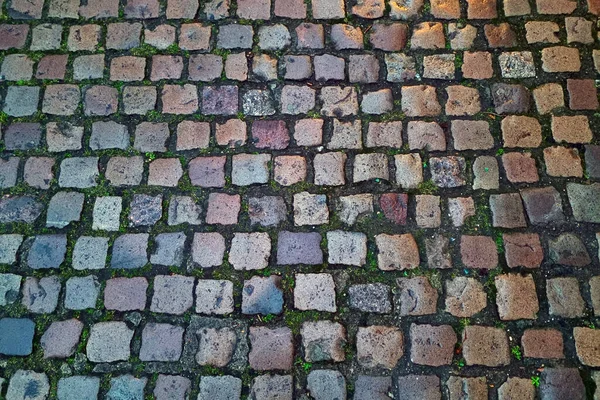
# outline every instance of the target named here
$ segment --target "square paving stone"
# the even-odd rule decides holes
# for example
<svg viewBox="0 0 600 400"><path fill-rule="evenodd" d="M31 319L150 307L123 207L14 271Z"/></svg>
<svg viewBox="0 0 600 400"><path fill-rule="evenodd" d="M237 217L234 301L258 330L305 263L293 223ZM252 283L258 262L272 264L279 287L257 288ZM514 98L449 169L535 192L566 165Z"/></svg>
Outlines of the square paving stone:
<svg viewBox="0 0 600 400"><path fill-rule="evenodd" d="M467 268L486 269L493 269L497 267L498 263L498 257L496 245L492 237L486 236L480 236L462 235L460 243L460 252L463 265Z"/></svg>
<svg viewBox="0 0 600 400"><path fill-rule="evenodd" d="M273 314L279 314L282 312L284 300L282 286L282 277L275 275L264 277L255 276L248 280L244 281L244 286L242 290L242 314L260 314L264 315Z"/></svg>
<svg viewBox="0 0 600 400"><path fill-rule="evenodd" d="M34 335L35 325L33 321L25 318L2 318L0 321L0 354L8 356L27 356L32 353L33 337Z"/></svg>
<svg viewBox="0 0 600 400"><path fill-rule="evenodd" d="M515 233L513 234L503 234L505 254L507 265L511 268L521 267L532 268L539 268L544 258L544 254L540 239L538 234L530 233Z"/></svg>
<svg viewBox="0 0 600 400"><path fill-rule="evenodd" d="M47 398L50 390L50 386L47 375L44 373L39 373L28 370L17 370L11 378L6 395L7 399L19 399L43 400Z"/></svg>
<svg viewBox="0 0 600 400"><path fill-rule="evenodd" d="M89 141L89 145L92 150L115 149L126 149L130 143L130 138L127 126L111 121L100 121L92 123L92 132Z"/></svg>
<svg viewBox="0 0 600 400"><path fill-rule="evenodd" d="M293 200L294 214L294 221L296 226L311 225L316 225L327 224L329 221L329 210L327 204L327 196L323 194L313 194L306 192L303 192L294 194Z"/></svg>
<svg viewBox="0 0 600 400"><path fill-rule="evenodd" d="M525 219L525 214L522 202L521 197L518 193L503 193L505 194L490 195L489 199L490 203L490 208L492 212L492 222L494 227L511 228L518 228L527 227L527 223Z"/></svg>
<svg viewBox="0 0 600 400"><path fill-rule="evenodd" d="M72 277L67 280L65 287L65 308L73 310L96 309L96 303L100 290L100 284L98 280L95 276L90 275L85 277Z"/></svg>
<svg viewBox="0 0 600 400"><path fill-rule="evenodd" d="M380 234L375 237L378 252L377 261L379 270L386 271L412 269L417 268L420 263L419 251L416 242L411 234L394 235Z"/></svg>
<svg viewBox="0 0 600 400"><path fill-rule="evenodd" d="M313 160L314 176L314 184L321 186L340 186L345 184L345 164L348 156L342 152L329 152L327 153L316 154Z"/></svg>
<svg viewBox="0 0 600 400"><path fill-rule="evenodd" d="M567 190L569 201L573 210L573 218L577 221L592 223L600 223L600 203L599 199L600 191L600 184L596 183L586 185L574 183L567 183Z"/></svg>
<svg viewBox="0 0 600 400"><path fill-rule="evenodd" d="M211 127L209 123L205 122L183 121L177 125L177 135L176 150L190 150L202 148L208 148L209 144Z"/></svg>
<svg viewBox="0 0 600 400"><path fill-rule="evenodd" d="M108 162L106 168L105 176L111 185L116 186L131 186L140 185L144 171L144 159L140 156L134 156L132 157L111 157Z"/></svg>
<svg viewBox="0 0 600 400"><path fill-rule="evenodd" d="M521 338L521 344L523 348L523 353L525 357L548 359L560 359L564 358L564 352L563 337L561 332L555 329L526 329Z"/></svg>
<svg viewBox="0 0 600 400"><path fill-rule="evenodd" d="M292 156L276 156L274 162L274 171L273 175L275 182L276 182L283 186L290 186L306 180L307 170L306 159L302 156L290 155Z"/></svg>
<svg viewBox="0 0 600 400"><path fill-rule="evenodd" d="M346 265L361 266L366 263L367 249L367 238L364 233L356 232L332 231L327 232L328 256L328 262L331 264L339 264Z"/></svg>
<svg viewBox="0 0 600 400"><path fill-rule="evenodd" d="M17 178L19 165L19 161L20 161L18 157L11 157L7 159L0 159L0 188L4 189L12 187L16 185Z"/></svg>
<svg viewBox="0 0 600 400"><path fill-rule="evenodd" d="M412 323L410 327L411 347L411 362L422 365L436 366L447 365L451 364L454 353L454 348L457 342L457 337L453 328L449 325L441 325L437 326L425 324L416 324Z"/></svg>
<svg viewBox="0 0 600 400"><path fill-rule="evenodd" d="M120 227L120 216L122 209L122 198L117 196L106 196L102 197L96 197L96 200L94 204L92 229L95 230L118 231Z"/></svg>
<svg viewBox="0 0 600 400"><path fill-rule="evenodd" d="M0 306L5 306L13 303L18 299L21 286L21 282L22 276L10 273L4 273L0 275Z"/></svg>
<svg viewBox="0 0 600 400"><path fill-rule="evenodd" d="M40 340L40 344L44 352L44 358L67 358L74 354L80 339L84 324L76 319L71 319L69 320L53 322L44 333Z"/></svg>
<svg viewBox="0 0 600 400"><path fill-rule="evenodd" d="M581 295L579 284L576 278L572 277L566 277L564 278L554 278L546 280L546 294L548 301L550 315L554 315L566 318L576 318L584 315L585 303Z"/></svg>
<svg viewBox="0 0 600 400"><path fill-rule="evenodd" d="M571 368L557 367L555 368L546 368L541 372L540 393L540 398L544 400L568 398L573 399L582 400L586 398L586 390L578 368Z"/></svg>
<svg viewBox="0 0 600 400"><path fill-rule="evenodd" d="M51 199L48 206L47 215L46 226L50 227L63 228L72 222L80 220L81 213L83 209L83 205L85 197L83 193L73 192L57 192Z"/></svg>
<svg viewBox="0 0 600 400"><path fill-rule="evenodd" d="M10 116L17 117L21 117L33 115L37 111L40 94L40 87L34 86L9 86L4 99L4 106L3 111Z"/></svg>
<svg viewBox="0 0 600 400"><path fill-rule="evenodd" d="M100 387L100 378L92 376L72 376L59 379L57 390L57 400L64 400L97 399Z"/></svg>
<svg viewBox="0 0 600 400"><path fill-rule="evenodd" d="M521 196L527 212L530 223L536 225L541 225L564 222L564 215L561 197L558 191L552 186L547 187L542 187L525 189L521 190Z"/></svg>
<svg viewBox="0 0 600 400"><path fill-rule="evenodd" d="M301 310L312 310L332 312L336 312L337 308L336 304L335 285L333 278L330 274L322 273L317 274L295 274L294 301L294 307Z"/></svg>
<svg viewBox="0 0 600 400"><path fill-rule="evenodd" d="M495 284L497 291L496 302L500 319L505 320L531 319L535 319L539 311L539 306L535 284L532 275L528 275L522 276L518 274L506 274L495 277Z"/></svg>
<svg viewBox="0 0 600 400"><path fill-rule="evenodd" d="M485 377L472 377L450 376L446 382L446 385L448 389L449 396L449 400L458 400L465 395L473 398L473 400L484 399L488 399L488 385Z"/></svg>
<svg viewBox="0 0 600 400"><path fill-rule="evenodd" d="M53 115L68 116L73 115L76 111L80 102L81 94L78 85L66 85L50 85L46 87L42 104L42 112Z"/></svg>
<svg viewBox="0 0 600 400"><path fill-rule="evenodd" d="M142 343L139 356L141 361L178 361L181 355L182 349L182 344L184 329L185 328L169 324L159 323L148 323L144 328L142 332Z"/></svg>
<svg viewBox="0 0 600 400"><path fill-rule="evenodd" d="M83 189L92 187L97 185L96 181L99 175L98 164L99 157L74 157L70 158L67 158L62 161L60 166L59 185L61 187L78 188Z"/></svg>
<svg viewBox="0 0 600 400"><path fill-rule="evenodd" d="M42 131L41 125L37 123L11 123L6 129L4 133L3 139L7 150L31 150L40 146Z"/></svg>
<svg viewBox="0 0 600 400"><path fill-rule="evenodd" d="M156 400L185 400L189 398L191 387L191 381L186 377L174 375L164 375L162 374L158 376L153 392Z"/></svg>
<svg viewBox="0 0 600 400"><path fill-rule="evenodd" d="M27 277L23 285L22 292L23 294L21 303L31 312L40 314L45 313L52 313L56 309L61 288L61 284L59 278L56 276L49 276L38 279L34 277Z"/></svg>
<svg viewBox="0 0 600 400"><path fill-rule="evenodd" d="M218 280L200 279L197 283L195 291L196 295L196 313L207 314L225 315L234 312L233 284L231 281L223 280Z"/></svg>
<svg viewBox="0 0 600 400"><path fill-rule="evenodd" d="M48 234L35 236L27 253L26 265L30 268L35 269L59 268L65 259L67 243L67 237L63 234Z"/></svg>
<svg viewBox="0 0 600 400"><path fill-rule="evenodd" d="M195 232L192 247L192 258L193 262L203 268L209 268L219 266L223 263L223 258L225 250L225 239L220 233L214 232L203 233Z"/></svg>
<svg viewBox="0 0 600 400"><path fill-rule="evenodd" d="M197 225L201 224L201 220L200 215L202 210L201 206L194 201L194 199L188 196L172 196L169 202L168 217L167 223L172 226L186 223L192 225Z"/></svg>
<svg viewBox="0 0 600 400"><path fill-rule="evenodd" d="M323 263L323 253L320 247L321 239L321 235L316 232L298 232L280 231L278 235L277 246L277 265L305 264L310 265L317 265Z"/></svg>
<svg viewBox="0 0 600 400"><path fill-rule="evenodd" d="M208 200L208 206L206 218L206 224L234 225L238 223L238 217L241 207L241 200L240 195L230 195L223 193L210 193Z"/></svg>
<svg viewBox="0 0 600 400"><path fill-rule="evenodd" d="M503 329L485 326L472 325L465 327L462 334L463 354L467 365L480 365L490 367L496 367L508 365L510 362L508 339L506 333Z"/></svg>
<svg viewBox="0 0 600 400"><path fill-rule="evenodd" d="M144 389L147 382L147 378L137 378L131 375L123 375L116 378L111 378L110 384L111 384L110 388L106 395L106 400L120 400L124 399L133 400L144 400Z"/></svg>
<svg viewBox="0 0 600 400"><path fill-rule="evenodd" d="M16 256L19 249L23 240L23 236L19 234L4 234L0 236L0 264L11 264L17 262Z"/></svg>
<svg viewBox="0 0 600 400"><path fill-rule="evenodd" d="M307 388L310 392L312 397L316 400L345 399L347 394L346 390L346 381L343 375L337 370L320 369L318 370L313 370L308 374L307 381Z"/></svg>
<svg viewBox="0 0 600 400"><path fill-rule="evenodd" d="M150 309L153 312L181 315L193 306L193 291L195 279L193 277L189 277L178 275L159 275L154 278L154 291L151 304Z"/></svg>
<svg viewBox="0 0 600 400"><path fill-rule="evenodd" d="M82 141L84 130L83 126L75 126L69 123L48 123L46 126L46 140L48 147L48 151L53 152L61 152L69 150L80 150L82 147Z"/></svg>
<svg viewBox="0 0 600 400"><path fill-rule="evenodd" d="M397 377L397 391L399 398L410 400L436 400L441 398L440 380L438 376L434 375L405 375Z"/></svg>
<svg viewBox="0 0 600 400"><path fill-rule="evenodd" d="M258 183L260 184L269 182L269 164L271 161L271 154L235 154L231 163L231 183L238 186L246 186Z"/></svg>
<svg viewBox="0 0 600 400"><path fill-rule="evenodd" d="M391 291L389 286L381 283L373 283L371 284L359 284L350 286L348 290L349 302L350 308L364 312L386 314L392 312L391 297Z"/></svg>
<svg viewBox="0 0 600 400"><path fill-rule="evenodd" d="M122 277L120 278L113 278L106 281L106 285L104 289L104 307L109 310L128 311L138 310L143 311L146 306L148 283L146 278L140 277L126 278Z"/></svg>
<svg viewBox="0 0 600 400"><path fill-rule="evenodd" d="M166 144L170 134L168 123L161 123L143 122L136 126L133 148L142 152L163 152L167 151Z"/></svg>
<svg viewBox="0 0 600 400"><path fill-rule="evenodd" d="M375 376L359 375L355 382L354 389L354 400L391 400L390 394L392 383L391 377Z"/></svg>
<svg viewBox="0 0 600 400"><path fill-rule="evenodd" d="M217 187L224 187L226 183L225 176L225 166L227 158L223 156L217 157L197 157L191 160L188 165L190 181L193 185L206 188Z"/></svg>
<svg viewBox="0 0 600 400"><path fill-rule="evenodd" d="M0 199L0 223L21 222L32 224L31 223L38 219L43 209L43 205L30 196L5 196Z"/></svg>
<svg viewBox="0 0 600 400"><path fill-rule="evenodd" d="M96 54L94 55L82 55L75 58L73 62L73 79L76 81L91 79L102 79L104 76L105 58L105 54Z"/></svg>
<svg viewBox="0 0 600 400"><path fill-rule="evenodd" d="M291 330L287 327L271 329L267 327L261 327L256 326L250 327L249 334L249 338L251 350L248 357L250 367L257 371L274 370L288 370L292 369L294 351L293 344L293 339Z"/></svg>
<svg viewBox="0 0 600 400"><path fill-rule="evenodd" d="M234 233L229 254L228 260L235 270L246 270L263 269L267 267L271 249L271 242L268 234L264 232L257 232L253 233Z"/></svg>
<svg viewBox="0 0 600 400"><path fill-rule="evenodd" d="M97 399L100 387L100 378L92 376L73 376L62 378L58 381L57 396L57 400L62 400Z"/></svg>
<svg viewBox="0 0 600 400"><path fill-rule="evenodd" d="M293 378L291 375L260 375L253 379L250 390L250 394L251 398L264 400L269 399L288 400L292 400L294 391Z"/></svg>
<svg viewBox="0 0 600 400"><path fill-rule="evenodd" d="M204 376L200 378L200 382L198 400L238 400L241 398L242 388L242 380L232 376Z"/></svg>
<svg viewBox="0 0 600 400"><path fill-rule="evenodd" d="M151 226L157 223L162 217L162 195L153 196L141 194L135 194L130 205L130 210L128 218L130 226Z"/></svg>
<svg viewBox="0 0 600 400"><path fill-rule="evenodd" d="M341 362L345 360L344 347L346 343L346 331L343 325L339 323L330 321L308 321L303 323L300 332L302 339L302 344L304 351L304 359L308 362L315 362L328 361Z"/></svg>
<svg viewBox="0 0 600 400"><path fill-rule="evenodd" d="M92 362L98 363L120 361L127 361L130 356L130 344L134 334L134 331L128 328L125 322L99 322L91 326L90 334L86 347L86 354L88 359Z"/></svg>
<svg viewBox="0 0 600 400"><path fill-rule="evenodd" d="M365 219L373 214L374 210L373 205L373 194L356 194L358 195L342 196L338 198L339 202L336 210L341 221L348 225L353 225L360 219Z"/></svg>
<svg viewBox="0 0 600 400"><path fill-rule="evenodd" d="M418 276L413 278L398 278L396 282L398 289L394 299L397 309L401 316L412 315L422 315L435 314L437 310L438 291L432 286L428 278L423 276Z"/></svg>
<svg viewBox="0 0 600 400"><path fill-rule="evenodd" d="M123 234L115 239L112 250L111 268L120 268L129 269L140 268L144 266L148 263L148 258L147 251L149 235L144 233L137 234Z"/></svg>
<svg viewBox="0 0 600 400"><path fill-rule="evenodd" d="M227 327L218 329L206 327L198 331L198 351L196 355L196 362L202 366L225 367L231 361L236 345L236 334L231 328Z"/></svg>
<svg viewBox="0 0 600 400"><path fill-rule="evenodd" d="M174 232L170 233L166 233L158 234L155 238L156 245L157 247L155 253L150 256L150 263L157 265L175 266L179 266L182 264L184 256L184 248L186 240L186 235L182 232Z"/></svg>
<svg viewBox="0 0 600 400"><path fill-rule="evenodd" d="M248 214L252 225L258 224L265 227L276 226L287 220L287 215L288 213L285 201L282 196L264 196L262 197L250 197L248 200Z"/></svg>
<svg viewBox="0 0 600 400"><path fill-rule="evenodd" d="M206 114L217 115L235 115L238 110L238 86L220 86L218 87L204 87L202 93L202 112Z"/></svg>

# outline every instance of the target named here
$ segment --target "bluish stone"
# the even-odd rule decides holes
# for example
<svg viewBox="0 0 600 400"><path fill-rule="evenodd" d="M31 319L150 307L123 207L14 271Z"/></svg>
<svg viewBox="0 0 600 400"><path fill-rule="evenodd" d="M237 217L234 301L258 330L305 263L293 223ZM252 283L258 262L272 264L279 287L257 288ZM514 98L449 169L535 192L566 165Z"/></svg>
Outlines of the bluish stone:
<svg viewBox="0 0 600 400"><path fill-rule="evenodd" d="M9 318L0 319L0 354L18 356L26 356L32 353L32 345L34 334L35 326L34 322L29 319Z"/></svg>
<svg viewBox="0 0 600 400"><path fill-rule="evenodd" d="M98 396L100 381L99 377L85 376L71 376L73 377L61 378L58 383L57 396L58 400L96 400Z"/></svg>

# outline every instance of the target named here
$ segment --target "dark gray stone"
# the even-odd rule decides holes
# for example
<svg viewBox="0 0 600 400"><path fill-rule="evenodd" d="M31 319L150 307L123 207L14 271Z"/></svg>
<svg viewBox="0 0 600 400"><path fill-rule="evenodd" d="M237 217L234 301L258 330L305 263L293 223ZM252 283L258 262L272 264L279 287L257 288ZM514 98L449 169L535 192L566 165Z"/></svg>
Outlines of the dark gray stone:
<svg viewBox="0 0 600 400"><path fill-rule="evenodd" d="M174 196L170 199L168 213L168 225L176 225L186 223L193 225L197 225L201 224L201 220L200 215L202 211L201 206L194 201L194 199L188 196Z"/></svg>
<svg viewBox="0 0 600 400"><path fill-rule="evenodd" d="M174 232L172 233L163 233L156 236L155 240L157 247L156 252L150 256L150 264L172 266L179 266L182 264L184 256L184 248L186 239L186 235L182 232Z"/></svg>
<svg viewBox="0 0 600 400"><path fill-rule="evenodd" d="M174 325L158 323L148 323L144 328L142 334L142 343L139 355L140 361L178 361L182 352L182 341L184 332L184 328Z"/></svg>
<svg viewBox="0 0 600 400"><path fill-rule="evenodd" d="M391 391L391 383L392 385L391 377L371 376L359 375L355 383L354 400L389 400L393 399L388 395Z"/></svg>
<svg viewBox="0 0 600 400"><path fill-rule="evenodd" d="M71 377L62 378L58 381L57 396L58 400L97 400L100 386L100 378L92 376L73 376Z"/></svg>
<svg viewBox="0 0 600 400"><path fill-rule="evenodd" d="M41 141L42 131L41 125L37 123L15 123L8 126L4 134L4 143L7 150L31 150L39 147Z"/></svg>
<svg viewBox="0 0 600 400"><path fill-rule="evenodd" d="M82 236L77 239L74 248L72 258L72 267L77 270L92 269L101 269L105 267L108 248L109 237L102 237Z"/></svg>
<svg viewBox="0 0 600 400"><path fill-rule="evenodd" d="M13 303L18 299L21 283L21 276L16 274L8 273L0 274L0 306L5 306Z"/></svg>
<svg viewBox="0 0 600 400"><path fill-rule="evenodd" d="M147 250L149 234L144 233L140 233L138 234L125 234L116 238L113 247L111 263L111 268L122 268L127 269L142 268L148 261Z"/></svg>
<svg viewBox="0 0 600 400"><path fill-rule="evenodd" d="M407 375L405 376L401 376L397 378L397 382L398 398L405 400L441 400L442 397L440 387L440 379L435 375Z"/></svg>
<svg viewBox="0 0 600 400"><path fill-rule="evenodd" d="M276 226L285 221L288 214L286 204L282 196L265 196L263 197L251 197L248 201L248 205L249 207L248 212L251 224L258 224L265 227Z"/></svg>
<svg viewBox="0 0 600 400"><path fill-rule="evenodd" d="M277 265L289 265L298 264L317 265L323 263L323 254L320 246L321 240L321 235L316 232L302 233L304 232L297 232L281 231L278 236Z"/></svg>
<svg viewBox="0 0 600 400"><path fill-rule="evenodd" d="M501 83L492 85L492 95L496 113L501 114L520 114L527 113L530 107L531 97L529 90L525 86Z"/></svg>
<svg viewBox="0 0 600 400"><path fill-rule="evenodd" d="M561 197L557 190L553 187L551 187L525 189L521 190L521 194L530 222L535 225L542 225L552 223L559 223L564 221L564 216Z"/></svg>
<svg viewBox="0 0 600 400"><path fill-rule="evenodd" d="M570 203L573 210L573 215L574 219L581 222L600 223L600 183L595 183L588 185L573 183L567 183L567 191Z"/></svg>
<svg viewBox="0 0 600 400"><path fill-rule="evenodd" d="M293 400L293 377L290 375L262 375L256 377L253 381L251 388L250 395L250 400L266 400L270 399L285 400Z"/></svg>
<svg viewBox="0 0 600 400"><path fill-rule="evenodd" d="M392 309L390 297L391 295L390 287L387 285L379 283L372 284L360 284L351 286L348 291L350 307L364 312L385 313L390 313Z"/></svg>
<svg viewBox="0 0 600 400"><path fill-rule="evenodd" d="M7 196L0 199L0 223L8 223L21 222L29 224L33 223L40 215L44 208L43 204L28 196L14 197Z"/></svg>
<svg viewBox="0 0 600 400"><path fill-rule="evenodd" d="M310 392L311 396L316 400L330 400L334 399L341 400L346 400L346 382L344 377L340 372L333 370L327 370L323 369L321 370L314 370L310 372L307 378L307 388Z"/></svg>
<svg viewBox="0 0 600 400"><path fill-rule="evenodd" d="M572 233L563 233L555 239L549 239L549 253L552 261L557 264L579 267L585 266L591 264L591 259L583 242L578 236Z"/></svg>
<svg viewBox="0 0 600 400"><path fill-rule="evenodd" d="M154 292L151 303L150 310L154 312L181 315L193 306L193 291L195 278L179 275L157 275L154 279Z"/></svg>
<svg viewBox="0 0 600 400"><path fill-rule="evenodd" d="M63 160L60 165L59 186L61 187L78 188L82 189L96 186L96 180L99 175L98 163L99 157L72 157Z"/></svg>
<svg viewBox="0 0 600 400"><path fill-rule="evenodd" d="M92 150L113 149L126 149L130 143L130 138L127 126L111 121L99 121L92 124L92 132L89 141L89 145Z"/></svg>
<svg viewBox="0 0 600 400"><path fill-rule="evenodd" d="M272 314L281 314L283 307L283 294L281 286L281 277L273 275L269 277L261 277L255 276L244 282L244 287L242 293L242 314L261 314L265 315Z"/></svg>
<svg viewBox="0 0 600 400"><path fill-rule="evenodd" d="M29 319L23 318L4 318L0 320L0 354L11 356L26 356L32 353L32 349L35 326L34 322Z"/></svg>
<svg viewBox="0 0 600 400"><path fill-rule="evenodd" d="M200 391L198 395L198 400L239 400L241 397L242 383L241 379L231 376L203 376L200 380Z"/></svg>
<svg viewBox="0 0 600 400"><path fill-rule="evenodd" d="M153 196L141 194L134 196L130 206L130 211L129 216L130 226L150 226L159 221L162 216L162 195Z"/></svg>
<svg viewBox="0 0 600 400"><path fill-rule="evenodd" d="M227 49L242 48L251 49L253 42L253 29L251 25L230 24L220 26L217 38L217 47Z"/></svg>
<svg viewBox="0 0 600 400"><path fill-rule="evenodd" d="M59 268L63 262L66 254L67 239L66 235L60 234L53 234L51 235L39 235L34 238L27 255L27 267L34 269L38 269Z"/></svg>
<svg viewBox="0 0 600 400"><path fill-rule="evenodd" d="M47 213L46 226L50 227L63 228L73 221L79 221L83 207L85 196L83 193L73 192L57 192L52 198L49 203Z"/></svg>
<svg viewBox="0 0 600 400"><path fill-rule="evenodd" d="M584 384L577 368L544 368L541 374L540 395L540 400L560 400L564 399L575 400L582 400L586 399L586 393Z"/></svg>

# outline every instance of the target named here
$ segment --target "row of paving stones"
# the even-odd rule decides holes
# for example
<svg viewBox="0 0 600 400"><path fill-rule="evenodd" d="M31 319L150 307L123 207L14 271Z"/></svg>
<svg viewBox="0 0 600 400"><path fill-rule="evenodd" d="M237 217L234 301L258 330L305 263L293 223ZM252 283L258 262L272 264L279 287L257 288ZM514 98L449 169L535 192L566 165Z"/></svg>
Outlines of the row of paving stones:
<svg viewBox="0 0 600 400"><path fill-rule="evenodd" d="M183 166L181 158L161 158L145 162L142 156L115 156L102 163L98 157L66 157L57 166L55 159L48 157L28 157L23 163L18 156L0 160L0 188L7 189L22 185L36 189L67 188L87 189L98 186L127 187L139 185L176 188L188 184L201 188L212 189L271 184L290 186L314 185L317 190L324 186L341 186L376 180L377 183L390 183L404 190L420 189L425 185L442 188L471 187L475 190L497 190L509 185L535 183L546 177L598 178L600 169L600 146L590 145L586 146L583 161L577 148L554 146L545 148L539 161L530 153L512 152L497 156L479 156L472 159L455 156L422 158L419 153L399 154L392 156L382 153L357 154L349 157L343 152L316 153L312 159L302 155L281 155L273 157L269 154L245 153L229 156L205 156L193 158ZM55 194L56 206L69 199L77 200L79 211L75 209L71 212L78 218L83 204L83 194L75 192L60 192ZM583 184L570 183L568 195L572 202L577 202L574 192L583 190L596 191L594 184L582 189ZM325 205L326 195L303 192L294 194L294 204L315 196ZM556 191L551 187L521 189L527 206L529 195L544 189L548 193ZM134 202L151 201L146 196L136 195ZM538 172L537 163L545 166L545 175ZM489 202L494 202L507 194L492 197ZM363 202L373 203L366 196ZM298 225L317 225L299 222ZM560 194L555 196L560 204ZM427 197L416 197L422 201ZM363 208L373 209L366 204ZM499 158L503 168L499 168Z"/></svg>
<svg viewBox="0 0 600 400"><path fill-rule="evenodd" d="M490 98L480 96L480 89L462 85L450 85L443 90L430 85L402 86L398 94L387 88L359 93L355 87L329 86L318 88L309 86L285 85L274 92L268 89L247 89L240 95L238 85L198 86L189 83L181 85L166 84L159 90L163 114L190 115L200 111L205 115L215 115L272 116L279 110L281 114L335 117L334 119L359 115L386 115L392 118L396 112L411 117L460 116L474 116L480 120L453 120L454 129L488 132L490 122L481 118L492 112L508 115L500 120L503 130L516 131L515 122L522 122L521 134L531 131L530 144L513 145L508 147L536 147L540 143L532 144L541 134L541 126L537 118L510 114L528 114L532 109L531 92L525 85L497 83L481 89L483 93L491 93ZM26 117L36 115L41 110L42 114L68 116L82 113L87 116L110 116L122 111L128 115L146 115L157 108L158 90L155 86L125 86L121 95L116 87L101 85L86 86L83 91L75 84L46 85L42 96L40 86L8 86L3 103L3 110L9 117ZM599 105L595 83L593 79L568 79L566 84L569 96L568 107L575 111L597 110ZM533 95L539 114L547 114L553 111L564 113L565 104L563 87L557 83L548 83L533 89ZM587 115L551 115L552 131L555 136L567 128L590 129ZM378 78L379 63L360 55L360 65L376 65L376 69L371 71L350 69L350 74L365 77L375 83ZM270 129L275 131L282 120L272 120L252 123L258 126L271 124ZM143 122L137 127L146 130L165 124L158 122ZM591 133L586 137L582 131L576 143L591 141ZM327 63L327 74L338 74L335 69ZM438 92L444 92L445 106L440 103ZM344 79L344 68L342 62L339 78ZM444 73L438 65L434 73ZM350 123L337 121L338 125L344 126ZM285 129L285 124L278 129Z"/></svg>
<svg viewBox="0 0 600 400"><path fill-rule="evenodd" d="M156 275L149 283L146 277L111 278L102 283L95 275L68 278L64 284L64 301L59 305L62 289L61 278L57 275L25 278L21 289L22 276L8 273L0 275L0 306L16 304L22 294L20 304L29 312L35 314L54 313L57 309L71 310L102 309L118 311L143 311L147 309L154 313L182 315L193 309L198 313L212 315L228 315L240 308L243 315L278 315L284 311L284 290L281 275L255 276L244 281L241 290L241 307L234 306L234 298L239 297L233 281L214 279L199 279L178 275ZM444 297L435 288L427 277L398 278L394 288L382 283L349 285L346 295L336 296L336 284L333 274L318 273L314 274L294 274L293 308L304 311L310 310L336 313L339 305L346 302L351 310L382 314L396 313L402 316L419 316L436 314L440 308L454 317L467 318L476 316L485 310L488 304L486 290L478 279L470 277L455 277L445 281ZM537 289L533 275L505 274L495 276L493 282L499 319L505 321L525 319L536 320L540 311L538 296L542 298L543 289ZM544 282L549 316L569 318L584 318L589 312L585 298L589 298L595 316L600 314L600 277L594 276L585 285L583 296L577 277L550 278ZM11 353L11 341L6 338L2 342L6 346L0 353L11 355L27 355L31 353L31 337L28 346L28 352ZM438 301L442 296L445 307L438 307ZM152 297L146 294L152 288ZM558 350L551 346L549 352Z"/></svg>
<svg viewBox="0 0 600 400"><path fill-rule="evenodd" d="M108 23L104 32L101 24L69 25L45 23L31 27L26 24L0 24L0 31L7 35L0 40L1 50L24 49L39 51L57 50L72 52L96 52L102 50L133 50L139 53L150 53L162 51L173 53L176 48L183 51L209 51L215 48L228 50L235 49L252 49L255 43L259 51L279 51L294 45L298 49L316 50L330 47L336 50L360 50L366 47L376 50L391 51L429 49L445 49L447 41L453 50L512 48L525 44L536 44L552 46L562 42L568 44L589 44L594 42L596 33L593 21L582 17L567 17L562 20L517 22L489 24L480 27L464 23L420 22L410 27L405 23L375 23L362 26L342 23L329 25L306 23L292 24L289 29L285 24L261 25L226 24L217 26L215 35L211 25L198 23L186 23L176 26L167 24L155 26L134 22ZM143 45L151 46L143 50L135 49ZM484 40L477 38L479 32L483 33Z"/></svg>
<svg viewBox="0 0 600 400"><path fill-rule="evenodd" d="M367 19L377 19L385 16L394 19L406 19L431 15L436 18L447 19L459 19L464 16L471 20L484 19L495 19L500 16L499 9L506 17L528 15L535 11L542 15L570 14L577 11L586 11L596 15L600 14L600 3L596 0L588 0L579 4L573 0L535 0L535 7L531 7L530 2L525 0L469 0L462 3L458 0L433 0L424 7L424 0L408 2L396 0L389 1L389 11L384 0L371 0L362 2L345 4L344 0L314 0L310 2L310 9L304 1L296 0L259 0L241 1L234 9L229 2L222 3L214 0L201 5L199 0L169 0L165 2L158 0L99 0L91 4L78 0L12 0L5 2L8 16L14 19L23 20L50 18L72 19L85 18L95 19L121 17L125 19L156 19L164 16L168 19L205 19L212 21L232 16L252 20L269 20L271 16L294 19L305 19L310 16L316 19L341 19L351 15Z"/></svg>
<svg viewBox="0 0 600 400"><path fill-rule="evenodd" d="M545 399L565 399L582 400L586 398L586 390L577 368L545 368L541 375L538 389L526 378L508 377L497 390L489 388L486 377L451 376L443 384L437 375L405 375L396 377L359 375L354 382L354 400L362 400L402 398L408 400L440 400L444 392L449 400L469 399L482 400L496 392L499 400L522 399L534 399L538 395ZM145 391L158 400L186 400L192 390L192 379L182 376L160 374L156 379L154 389L150 392L148 378L123 375L111 378L105 398L111 400L124 399L141 400L145 398ZM324 369L315 369L308 374L306 388L315 400L347 399L347 380L338 370ZM242 398L243 380L235 376L225 375L221 376L200 376L197 400L238 400ZM289 400L294 399L294 380L292 375L259 375L250 383L249 394L251 399L262 400L274 399ZM9 382L7 395L13 398L44 399L51 390L47 374L26 370L18 370ZM100 378L96 376L74 376L60 379L57 385L57 400L86 399L96 399L100 390ZM26 394L31 386L36 388L34 397ZM595 382L599 380L598 374L594 373Z"/></svg>

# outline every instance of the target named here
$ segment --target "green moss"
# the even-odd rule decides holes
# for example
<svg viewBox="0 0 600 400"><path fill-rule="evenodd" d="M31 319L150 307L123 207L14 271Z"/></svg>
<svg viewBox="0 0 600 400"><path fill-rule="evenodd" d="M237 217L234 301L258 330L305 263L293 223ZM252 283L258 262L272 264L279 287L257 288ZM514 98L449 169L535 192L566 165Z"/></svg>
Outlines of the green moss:
<svg viewBox="0 0 600 400"><path fill-rule="evenodd" d="M417 190L418 188L419 193L424 194L428 194L428 195L436 193L439 189L437 185L432 181L434 180L426 180L428 181L424 181L419 184Z"/></svg>
<svg viewBox="0 0 600 400"><path fill-rule="evenodd" d="M520 347L517 345L511 347L511 353L515 359L519 360L519 362L522 358L522 353Z"/></svg>

